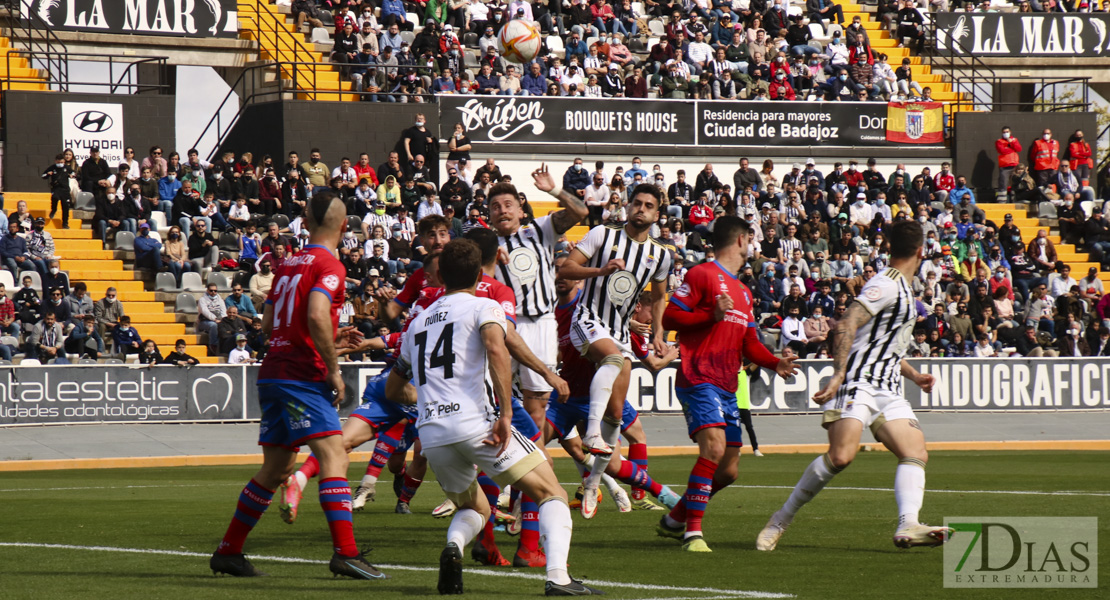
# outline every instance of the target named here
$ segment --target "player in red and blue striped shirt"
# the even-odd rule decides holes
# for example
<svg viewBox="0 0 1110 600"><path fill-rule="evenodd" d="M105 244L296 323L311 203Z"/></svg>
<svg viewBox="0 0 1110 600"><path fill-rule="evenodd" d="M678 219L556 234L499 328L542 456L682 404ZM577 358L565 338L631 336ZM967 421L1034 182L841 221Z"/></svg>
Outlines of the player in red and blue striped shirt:
<svg viewBox="0 0 1110 600"><path fill-rule="evenodd" d="M745 263L752 233L747 221L738 217L722 216L715 221L712 242L718 260L696 266L688 272L683 283L670 300L663 317L664 327L679 333L681 367L676 378L676 395L682 404L690 437L699 445L699 457L691 473L684 499L662 518L657 530L660 535L684 540L683 551L711 552L702 535L702 518L712 494L735 481L742 438L741 422L735 398L741 361L747 360L776 372L785 379L796 372L792 359L777 359L760 341L754 316L751 291L737 278Z"/></svg>
<svg viewBox="0 0 1110 600"><path fill-rule="evenodd" d="M211 570L237 576L262 576L241 553L246 538L271 502L275 489L292 474L300 444L308 444L320 463L319 498L330 529L334 550L329 566L333 573L361 579L384 579L388 577L371 565L357 548L353 534L350 490L346 475L348 464L335 407L344 397L344 387L337 360L337 350L359 340L348 338L353 327L338 331L339 311L344 303L345 268L333 254L346 228L345 207L335 194L327 190L313 197L305 211L311 236L305 251L286 260L278 271L266 304L262 328L271 335L270 349L259 372L259 400L262 410L259 444L263 446L264 460L262 467L242 491L230 526L210 561Z"/></svg>

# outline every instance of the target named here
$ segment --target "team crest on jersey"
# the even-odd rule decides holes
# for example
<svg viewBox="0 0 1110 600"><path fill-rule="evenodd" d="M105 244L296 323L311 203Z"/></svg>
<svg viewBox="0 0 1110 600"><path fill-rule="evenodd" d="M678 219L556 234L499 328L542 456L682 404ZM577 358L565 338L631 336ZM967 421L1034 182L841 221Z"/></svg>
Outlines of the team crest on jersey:
<svg viewBox="0 0 1110 600"><path fill-rule="evenodd" d="M690 292L690 288L689 284L684 283L675 291L674 295L681 297L687 297Z"/></svg>
<svg viewBox="0 0 1110 600"><path fill-rule="evenodd" d="M529 238L535 237L535 231L531 225L525 225L520 228L521 235L524 237Z"/></svg>
<svg viewBox="0 0 1110 600"><path fill-rule="evenodd" d="M494 317L500 320L505 320L505 313L500 306L494 308L493 313Z"/></svg>
<svg viewBox="0 0 1110 600"><path fill-rule="evenodd" d="M328 275L323 278L323 283L326 288L333 291L336 290L339 284L339 280L338 276L334 275Z"/></svg>
<svg viewBox="0 0 1110 600"><path fill-rule="evenodd" d="M505 301L500 304L506 314L513 313L515 312L515 305L509 301Z"/></svg>
<svg viewBox="0 0 1110 600"><path fill-rule="evenodd" d="M882 291L877 287L870 287L864 291L864 296L869 300L873 301L877 301L882 295Z"/></svg>

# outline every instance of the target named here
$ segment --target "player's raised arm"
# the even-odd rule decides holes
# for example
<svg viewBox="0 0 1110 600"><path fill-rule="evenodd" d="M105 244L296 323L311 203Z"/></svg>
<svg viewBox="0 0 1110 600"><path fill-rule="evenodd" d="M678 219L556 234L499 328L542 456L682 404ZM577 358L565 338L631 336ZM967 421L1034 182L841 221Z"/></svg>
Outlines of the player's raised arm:
<svg viewBox="0 0 1110 600"><path fill-rule="evenodd" d="M511 435L512 407L511 402L511 359L505 343L506 331L499 323L487 323L481 327L482 343L486 350L490 376L491 376L494 395L500 407L500 413L498 421L494 425L491 442L503 451L508 445Z"/></svg>
<svg viewBox="0 0 1110 600"><path fill-rule="evenodd" d="M541 167L533 171L532 175L536 188L557 198L562 209L552 213L551 218L553 227L557 235L561 235L575 226L588 216L588 209L583 200L573 193L558 187L545 164L541 163Z"/></svg>
<svg viewBox="0 0 1110 600"><path fill-rule="evenodd" d="M822 390L815 394L813 401L823 403L831 399L845 379L847 364L857 329L867 324L872 318L872 313L858 301L854 301L849 307L844 316L833 331L833 341L832 350L834 373Z"/></svg>
<svg viewBox="0 0 1110 600"><path fill-rule="evenodd" d="M656 355L660 357L664 356L668 350L668 346L666 342L666 331L663 324L663 319L664 313L668 305L666 294L666 280L661 281L652 281L650 292L652 296L652 317L653 345Z"/></svg>
<svg viewBox="0 0 1110 600"><path fill-rule="evenodd" d="M344 385L338 364L338 358L335 343L335 331L331 317L332 299L325 293L313 290L309 295L308 316L308 327L311 338L328 371L326 378L328 384L336 394L332 404L337 406L344 400ZM269 304L265 313L270 314L272 309Z"/></svg>

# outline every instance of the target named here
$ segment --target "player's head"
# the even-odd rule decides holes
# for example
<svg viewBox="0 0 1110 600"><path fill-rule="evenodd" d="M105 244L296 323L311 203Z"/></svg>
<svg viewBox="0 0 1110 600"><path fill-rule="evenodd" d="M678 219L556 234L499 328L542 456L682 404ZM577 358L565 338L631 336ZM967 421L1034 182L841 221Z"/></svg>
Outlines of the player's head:
<svg viewBox="0 0 1110 600"><path fill-rule="evenodd" d="M490 216L490 225L501 235L510 235L516 232L524 215L517 189L511 183L501 182L493 186L488 193L487 200Z"/></svg>
<svg viewBox="0 0 1110 600"><path fill-rule="evenodd" d="M344 204L332 190L328 189L315 194L309 201L306 207L306 211L309 224L308 229L313 232L325 235L340 234L346 229L346 209Z"/></svg>
<svg viewBox="0 0 1110 600"><path fill-rule="evenodd" d="M906 259L916 257L923 258L923 244L924 240L923 229L919 222L909 220L896 223L890 228L888 237L890 244L890 255L893 260Z"/></svg>
<svg viewBox="0 0 1110 600"><path fill-rule="evenodd" d="M445 288L450 291L467 289L476 285L482 273L481 268L481 252L477 244L467 239L456 239L446 244L443 248L439 261L439 273Z"/></svg>
<svg viewBox="0 0 1110 600"><path fill-rule="evenodd" d="M554 285L556 293L563 297L569 297L579 285L580 281L566 278L559 275L561 266L568 260L567 255L560 255L554 261L554 267L556 271L556 277Z"/></svg>
<svg viewBox="0 0 1110 600"><path fill-rule="evenodd" d="M734 247L746 261L748 248L752 234L752 229L747 220L737 216L722 215L715 220L713 227L712 245L717 256L731 252Z"/></svg>
<svg viewBox="0 0 1110 600"><path fill-rule="evenodd" d="M645 290L639 295L636 308L632 318L641 323L652 323L652 310L653 296L650 290Z"/></svg>
<svg viewBox="0 0 1110 600"><path fill-rule="evenodd" d="M643 230L647 229L658 220L658 215L662 199L662 195L659 189L651 184L639 184L632 190L631 199L628 205L628 216L627 221L634 229Z"/></svg>
<svg viewBox="0 0 1110 600"><path fill-rule="evenodd" d="M423 268L426 281L429 287L443 287L443 283L439 276L439 260L442 250L435 250L426 256L423 263Z"/></svg>
<svg viewBox="0 0 1110 600"><path fill-rule="evenodd" d="M475 227L468 231L464 236L464 238L473 242L477 245L481 252L481 263L483 267L491 265L496 261L499 247L497 235L492 230L480 227Z"/></svg>
<svg viewBox="0 0 1110 600"><path fill-rule="evenodd" d="M446 218L441 215L428 215L419 221L417 227L419 235L425 248L429 252L441 249L450 241L450 224Z"/></svg>

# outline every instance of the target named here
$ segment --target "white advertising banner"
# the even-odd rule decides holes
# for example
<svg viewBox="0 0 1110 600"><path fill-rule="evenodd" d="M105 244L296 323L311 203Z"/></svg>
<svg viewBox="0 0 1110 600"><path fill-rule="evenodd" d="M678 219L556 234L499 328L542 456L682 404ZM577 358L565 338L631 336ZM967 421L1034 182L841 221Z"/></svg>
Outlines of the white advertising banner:
<svg viewBox="0 0 1110 600"><path fill-rule="evenodd" d="M123 161L123 155L125 150L123 108L121 104L103 103L79 103L63 102L61 106L62 120L62 148L71 148L79 165L90 156L91 147L99 147L103 159L113 168Z"/></svg>

